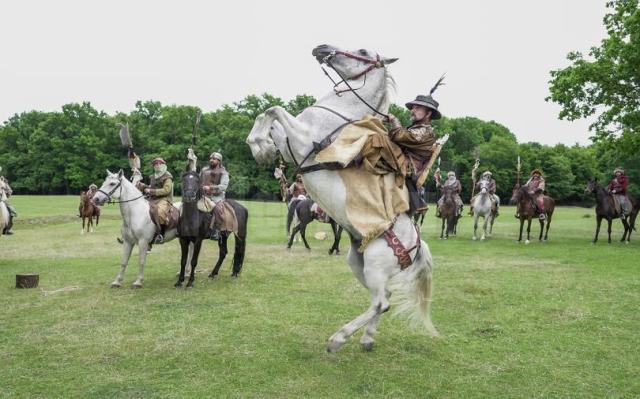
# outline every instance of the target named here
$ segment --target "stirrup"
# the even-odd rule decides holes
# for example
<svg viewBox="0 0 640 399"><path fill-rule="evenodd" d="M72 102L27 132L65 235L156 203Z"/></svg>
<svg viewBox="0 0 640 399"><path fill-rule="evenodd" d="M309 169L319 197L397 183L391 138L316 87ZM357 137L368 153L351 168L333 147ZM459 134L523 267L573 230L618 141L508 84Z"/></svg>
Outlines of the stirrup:
<svg viewBox="0 0 640 399"><path fill-rule="evenodd" d="M546 218L546 214L544 213L540 213L539 218L541 220L545 220Z"/></svg>
<svg viewBox="0 0 640 399"><path fill-rule="evenodd" d="M220 238L220 232L216 229L214 229L211 233L209 239L211 240L218 241Z"/></svg>
<svg viewBox="0 0 640 399"><path fill-rule="evenodd" d="M160 244L164 243L164 238L162 234L159 234L154 238L153 243L156 244Z"/></svg>

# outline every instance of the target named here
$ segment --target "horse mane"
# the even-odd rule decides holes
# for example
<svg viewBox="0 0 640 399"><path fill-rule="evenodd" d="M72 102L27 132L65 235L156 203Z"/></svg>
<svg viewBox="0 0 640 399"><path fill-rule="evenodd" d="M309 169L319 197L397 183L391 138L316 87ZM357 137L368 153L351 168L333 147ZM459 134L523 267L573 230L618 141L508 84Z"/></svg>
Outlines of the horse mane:
<svg viewBox="0 0 640 399"><path fill-rule="evenodd" d="M381 112L388 112L388 109L393 102L395 98L397 91L397 85L395 80L386 66L384 68L384 77L385 81L384 90L384 95L381 102L380 109Z"/></svg>

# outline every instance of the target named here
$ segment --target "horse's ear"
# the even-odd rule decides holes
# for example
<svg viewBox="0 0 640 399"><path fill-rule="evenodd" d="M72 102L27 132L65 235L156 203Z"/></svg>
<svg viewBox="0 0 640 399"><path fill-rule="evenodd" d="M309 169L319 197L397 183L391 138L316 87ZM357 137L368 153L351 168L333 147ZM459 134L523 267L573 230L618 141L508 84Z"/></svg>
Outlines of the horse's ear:
<svg viewBox="0 0 640 399"><path fill-rule="evenodd" d="M384 58L383 61L384 64L387 65L391 64L397 61L400 58Z"/></svg>
<svg viewBox="0 0 640 399"><path fill-rule="evenodd" d="M597 177L592 180L596 183L598 182L598 181Z"/></svg>
<svg viewBox="0 0 640 399"><path fill-rule="evenodd" d="M118 178L122 178L124 174L123 170L121 168L118 173Z"/></svg>

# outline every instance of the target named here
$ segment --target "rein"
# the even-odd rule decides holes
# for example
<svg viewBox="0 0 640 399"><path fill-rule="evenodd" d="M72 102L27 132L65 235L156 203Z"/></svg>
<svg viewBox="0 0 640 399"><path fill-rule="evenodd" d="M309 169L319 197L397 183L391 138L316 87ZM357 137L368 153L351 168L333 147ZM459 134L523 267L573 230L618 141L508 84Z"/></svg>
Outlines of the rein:
<svg viewBox="0 0 640 399"><path fill-rule="evenodd" d="M297 161L290 145L289 138L286 139L286 145L296 169L294 175L307 173L315 171L327 169L328 170L335 170L343 168L342 164L335 162L310 165L311 166L301 166L314 154L316 154L328 146L331 142L331 138L339 131L348 125L353 123L356 121L350 119L330 108L319 105L312 105L311 107L323 109L339 117L345 121L322 139L320 143L314 142L312 150L303 158L301 162L297 162Z"/></svg>
<svg viewBox="0 0 640 399"><path fill-rule="evenodd" d="M102 190L103 189L98 189L97 192L101 192L103 194L107 196L109 204L114 203L125 203L134 201L139 199L145 196L146 195L142 194L140 196L133 199L120 201L122 200L112 200L111 196L118 188L120 189L119 194L120 195L121 195L122 189L122 178L120 178L118 184L108 193Z"/></svg>
<svg viewBox="0 0 640 399"><path fill-rule="evenodd" d="M385 66L379 55L374 59L359 56L343 51L333 51L323 58L323 62L327 64L341 79L341 81L337 82L332 78L325 69L321 66L321 68L325 74L334 84L334 92L339 96L345 92L351 92L364 104L375 113L383 117L387 120L389 119L388 114L382 113L371 105L359 95L356 91L362 88L366 83L366 74L376 68L381 68ZM361 72L349 78L344 77L333 65L330 60L330 59L336 55L340 55L369 64L371 65ZM354 80L359 78L363 76L365 79L361 87L355 89L349 84L348 80ZM341 83L343 83L349 88L345 90L337 90L337 86Z"/></svg>

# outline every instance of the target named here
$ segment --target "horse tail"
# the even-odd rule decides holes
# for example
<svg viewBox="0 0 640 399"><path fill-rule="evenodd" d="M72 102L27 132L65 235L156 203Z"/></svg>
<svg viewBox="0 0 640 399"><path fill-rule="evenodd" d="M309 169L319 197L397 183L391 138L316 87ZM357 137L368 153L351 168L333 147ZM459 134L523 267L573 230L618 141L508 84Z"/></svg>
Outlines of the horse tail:
<svg viewBox="0 0 640 399"><path fill-rule="evenodd" d="M413 263L410 267L396 274L392 279L390 283L390 287L393 293L391 297L394 307L394 315L400 316L409 319L411 325L416 328L423 331L430 336L435 337L439 335L433 324L431 319L432 285L433 281L432 266L432 258L427 244L421 240L420 247Z"/></svg>
<svg viewBox="0 0 640 399"><path fill-rule="evenodd" d="M246 242L248 230L248 223L249 213L247 208L235 201L230 200L236 214L238 225L238 232L235 236L235 247L233 263L233 274L237 276L241 271L244 261L246 249Z"/></svg>

